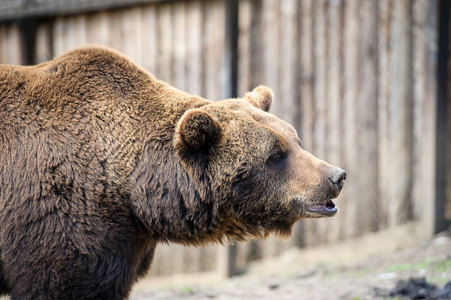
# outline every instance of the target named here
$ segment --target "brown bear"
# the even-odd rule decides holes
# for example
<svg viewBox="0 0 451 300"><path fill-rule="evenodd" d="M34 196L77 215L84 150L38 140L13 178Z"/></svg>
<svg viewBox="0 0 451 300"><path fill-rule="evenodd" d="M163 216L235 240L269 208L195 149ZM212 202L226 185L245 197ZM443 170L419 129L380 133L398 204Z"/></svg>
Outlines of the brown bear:
<svg viewBox="0 0 451 300"><path fill-rule="evenodd" d="M285 236L289 235L293 224L300 219L332 216L338 211L332 200L340 193L346 173L304 151L294 128L268 112L274 97L270 89L260 86L242 98L213 102L180 91L158 80L120 54L105 48L87 47L72 51L49 62L34 67L0 65L0 294L10 294L12 299L127 299L133 284L149 270L157 243L172 242L195 246L219 242L229 239L243 240L248 237L263 237L272 232Z"/></svg>

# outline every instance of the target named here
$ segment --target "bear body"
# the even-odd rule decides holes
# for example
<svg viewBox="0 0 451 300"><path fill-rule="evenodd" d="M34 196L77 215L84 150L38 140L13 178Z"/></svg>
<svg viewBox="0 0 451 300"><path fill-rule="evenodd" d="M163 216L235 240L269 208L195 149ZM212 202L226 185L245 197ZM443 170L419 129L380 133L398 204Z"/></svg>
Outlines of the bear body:
<svg viewBox="0 0 451 300"><path fill-rule="evenodd" d="M156 245L161 242L174 242L193 246L233 239L267 236L270 232L289 236L293 224L301 218L332 216L338 210L330 199L338 196L346 174L303 150L294 128L267 112L274 96L268 88L261 86L241 98L213 102L180 91L160 81L113 50L86 46L43 64L28 67L0 65L0 294L10 294L12 299L127 299L134 282L146 274L152 261Z"/></svg>

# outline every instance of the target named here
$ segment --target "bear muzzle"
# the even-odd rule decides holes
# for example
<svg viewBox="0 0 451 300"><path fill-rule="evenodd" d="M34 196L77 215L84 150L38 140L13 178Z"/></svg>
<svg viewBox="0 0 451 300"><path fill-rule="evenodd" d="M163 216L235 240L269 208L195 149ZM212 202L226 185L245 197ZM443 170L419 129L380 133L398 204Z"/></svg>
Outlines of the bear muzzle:
<svg viewBox="0 0 451 300"><path fill-rule="evenodd" d="M328 217L337 214L338 208L332 200L333 199L338 197L344 185L344 180L346 180L346 172L339 168L333 167L328 170L328 181L322 199L318 200L313 204L306 204L305 209L314 215L308 217Z"/></svg>

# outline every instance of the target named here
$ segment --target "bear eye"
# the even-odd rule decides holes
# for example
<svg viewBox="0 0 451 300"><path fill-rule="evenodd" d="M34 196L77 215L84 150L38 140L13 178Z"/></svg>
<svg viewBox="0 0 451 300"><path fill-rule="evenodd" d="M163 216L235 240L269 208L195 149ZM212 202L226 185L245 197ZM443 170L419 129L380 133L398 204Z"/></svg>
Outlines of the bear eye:
<svg viewBox="0 0 451 300"><path fill-rule="evenodd" d="M286 157L286 153L280 150L269 156L268 161L274 162L275 163L279 162L285 158Z"/></svg>
<svg viewBox="0 0 451 300"><path fill-rule="evenodd" d="M268 158L270 159L268 160L275 161L279 160L282 156L282 155L281 153L277 153L272 155Z"/></svg>

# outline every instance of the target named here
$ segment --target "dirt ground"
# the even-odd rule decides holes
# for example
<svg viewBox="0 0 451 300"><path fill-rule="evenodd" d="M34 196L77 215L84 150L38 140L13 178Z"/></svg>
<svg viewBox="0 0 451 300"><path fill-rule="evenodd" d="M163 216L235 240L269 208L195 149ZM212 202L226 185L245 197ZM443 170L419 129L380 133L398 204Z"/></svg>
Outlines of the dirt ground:
<svg viewBox="0 0 451 300"><path fill-rule="evenodd" d="M226 280L217 278L214 274L200 274L184 275L167 278L148 278L139 283L132 294L130 300L159 299L252 299L265 300L274 299L278 300L291 299L349 299L353 300L374 299L405 299L398 296L389 297L389 291L393 289L400 280L412 278L426 278L427 282L441 288L451 280L451 232L444 232L428 240L421 240L419 225L412 223L389 231L374 233L345 242L308 249L291 249L278 257L253 263L249 267L245 275L239 276Z"/></svg>

